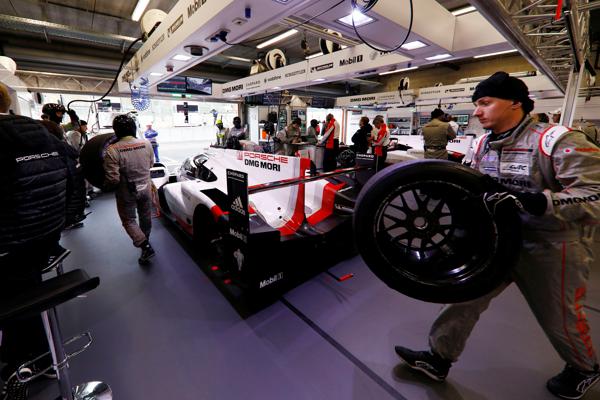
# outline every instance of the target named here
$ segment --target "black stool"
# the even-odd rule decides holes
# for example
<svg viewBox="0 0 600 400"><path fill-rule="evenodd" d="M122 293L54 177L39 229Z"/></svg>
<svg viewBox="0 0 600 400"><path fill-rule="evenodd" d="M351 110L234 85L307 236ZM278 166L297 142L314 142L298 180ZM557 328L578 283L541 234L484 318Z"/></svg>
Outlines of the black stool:
<svg viewBox="0 0 600 400"><path fill-rule="evenodd" d="M109 386L101 382L90 382L72 388L68 371L68 360L88 348L92 341L91 335L87 333L71 339L64 344L62 338L56 312L54 307L82 294L94 289L99 285L99 277L91 278L82 270L74 270L42 282L42 283L23 292L9 301L0 305L0 330L8 323L24 318L31 317L37 314L41 314L48 341L53 362L52 366L32 376L24 377L17 372L18 381L25 382L33 380L52 368L56 371L60 392L60 399L65 400L112 400L112 392ZM83 337L87 337L88 341L81 349L70 354L66 353L64 345ZM39 357L19 367L20 371L48 354Z"/></svg>

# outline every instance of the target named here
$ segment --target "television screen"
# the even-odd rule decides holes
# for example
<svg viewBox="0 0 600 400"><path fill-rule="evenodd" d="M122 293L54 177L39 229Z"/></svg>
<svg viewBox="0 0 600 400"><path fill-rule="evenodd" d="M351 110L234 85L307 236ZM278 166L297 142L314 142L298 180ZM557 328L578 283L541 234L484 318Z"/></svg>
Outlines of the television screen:
<svg viewBox="0 0 600 400"><path fill-rule="evenodd" d="M267 93L263 94L263 104L266 105L280 105L281 101L281 92L277 92L273 93Z"/></svg>
<svg viewBox="0 0 600 400"><path fill-rule="evenodd" d="M157 89L158 92L177 93L186 93L186 78L182 76L176 76L172 78L158 84Z"/></svg>
<svg viewBox="0 0 600 400"><path fill-rule="evenodd" d="M186 92L192 94L208 95L212 95L212 80L208 79L201 78L187 77L187 87Z"/></svg>
<svg viewBox="0 0 600 400"><path fill-rule="evenodd" d="M469 114L465 114L463 115L455 115L458 124L461 125L467 125L469 122L469 118L470 118Z"/></svg>
<svg viewBox="0 0 600 400"><path fill-rule="evenodd" d="M198 112L198 105L179 105L179 104L175 107L177 108L177 112L183 112L187 111L188 112Z"/></svg>
<svg viewBox="0 0 600 400"><path fill-rule="evenodd" d="M331 98L321 97L316 96L312 98L311 107L316 108L333 108L335 105L335 99Z"/></svg>

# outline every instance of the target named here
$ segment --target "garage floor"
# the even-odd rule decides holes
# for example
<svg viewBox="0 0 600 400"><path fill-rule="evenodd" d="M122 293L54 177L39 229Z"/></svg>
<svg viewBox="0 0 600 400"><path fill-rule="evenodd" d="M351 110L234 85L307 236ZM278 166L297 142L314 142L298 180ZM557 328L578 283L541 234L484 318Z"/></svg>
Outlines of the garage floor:
<svg viewBox="0 0 600 400"><path fill-rule="evenodd" d="M374 277L358 257L339 264L331 270L337 274L354 273L354 278L340 284L324 273L289 292L278 302L243 320L193 261L188 243L167 221L156 220L151 241L158 252L151 267L141 269L136 262L138 254L119 224L113 197L105 195L94 201L84 228L64 233L62 244L73 252L65 263L67 269L80 267L101 278L101 286L84 298L75 299L58 308L65 337L90 329L95 339L91 348L71 362L73 384L86 380L104 380L112 386L115 399L127 400L270 399L360 399L459 400L554 399L545 389L546 380L562 369L563 365L538 326L521 295L512 287L495 300L476 328L462 358L452 369L447 383L431 383L413 374L400 364L393 350L394 343L425 349L427 331L440 306L413 300L390 290ZM595 268L588 315L596 344L600 346L600 271ZM57 392L53 383L39 383L32 389L33 399L53 399ZM600 399L599 385L585 398Z"/></svg>

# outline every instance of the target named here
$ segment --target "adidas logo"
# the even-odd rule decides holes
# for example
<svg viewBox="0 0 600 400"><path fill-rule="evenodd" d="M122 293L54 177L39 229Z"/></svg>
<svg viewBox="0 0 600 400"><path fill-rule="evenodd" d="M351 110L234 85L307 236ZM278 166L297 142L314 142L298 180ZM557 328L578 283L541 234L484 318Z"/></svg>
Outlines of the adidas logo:
<svg viewBox="0 0 600 400"><path fill-rule="evenodd" d="M246 212L243 206L243 204L240 197L238 196L233 202L231 205L231 210L233 210L244 216L246 215Z"/></svg>

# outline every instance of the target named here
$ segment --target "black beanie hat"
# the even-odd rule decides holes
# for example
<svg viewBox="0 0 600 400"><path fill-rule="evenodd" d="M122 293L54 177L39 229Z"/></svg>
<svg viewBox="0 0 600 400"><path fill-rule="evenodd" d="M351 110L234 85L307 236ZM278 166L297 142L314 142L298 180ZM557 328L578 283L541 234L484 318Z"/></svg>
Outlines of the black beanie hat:
<svg viewBox="0 0 600 400"><path fill-rule="evenodd" d="M445 115L444 111L438 108L435 108L431 113L431 119L435 119L440 117L444 115Z"/></svg>
<svg viewBox="0 0 600 400"><path fill-rule="evenodd" d="M477 85L475 91L472 96L472 101L474 102L480 98L486 96L515 101L522 103L522 108L526 114L530 113L534 107L534 101L529 98L529 92L528 88L524 82L517 78L509 76L506 72L499 71Z"/></svg>

